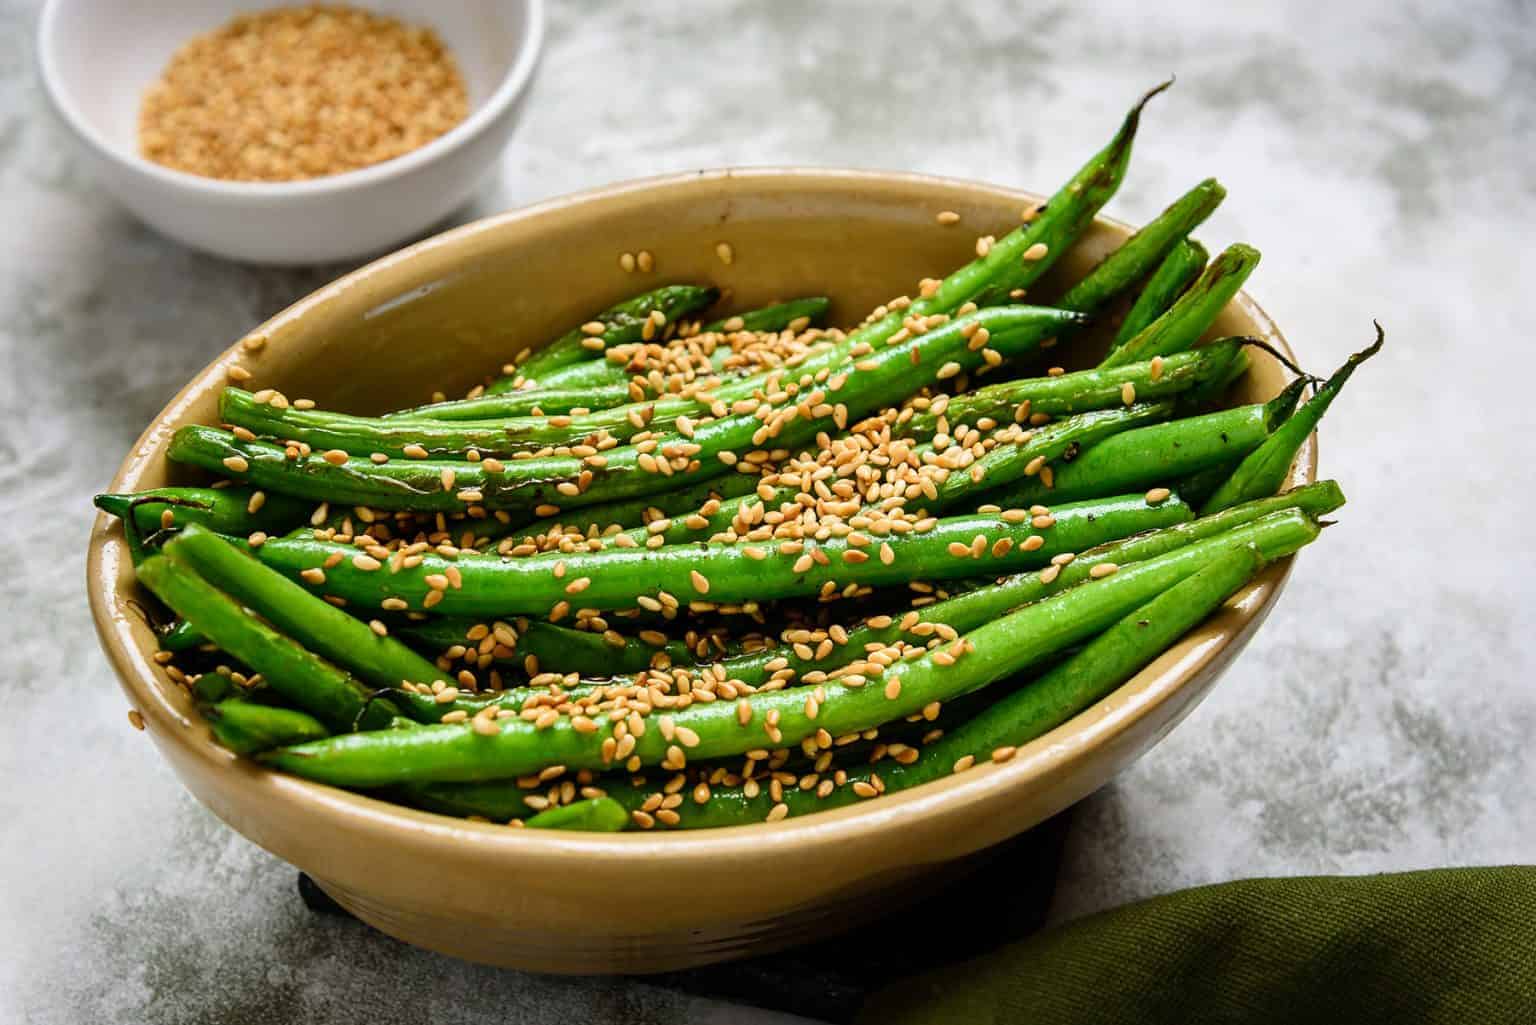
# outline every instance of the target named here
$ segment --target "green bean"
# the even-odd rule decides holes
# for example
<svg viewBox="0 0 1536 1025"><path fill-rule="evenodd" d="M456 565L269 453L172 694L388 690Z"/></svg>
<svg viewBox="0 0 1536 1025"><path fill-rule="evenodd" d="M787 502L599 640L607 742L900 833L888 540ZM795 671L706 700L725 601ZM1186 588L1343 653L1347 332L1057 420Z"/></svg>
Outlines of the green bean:
<svg viewBox="0 0 1536 1025"><path fill-rule="evenodd" d="M984 305L1006 301L1017 289L1026 289L1035 283L1091 224L1098 211L1117 191L1129 163L1141 112L1150 99L1172 85L1171 79L1149 91L1128 111L1116 136L1045 203L1032 212L1032 218L1022 230L1015 231L993 245L985 260L996 260L1001 246L1006 258L997 261L1001 271L979 289L971 290L953 305L957 306L968 299ZM1022 259L1026 251L1035 254L1033 259Z"/></svg>
<svg viewBox="0 0 1536 1025"><path fill-rule="evenodd" d="M583 415L594 410L604 410L631 402L629 386L626 382L589 387L551 388L530 388L465 399L449 400L405 409L385 414L384 419L425 419L447 421L495 421L510 417L539 416L562 414Z"/></svg>
<svg viewBox="0 0 1536 1025"><path fill-rule="evenodd" d="M445 672L390 635L377 633L366 623L314 596L308 590L228 543L223 537L192 524L164 546L166 556L185 564L208 581L261 616L265 621L315 654L356 675L362 681L375 687L396 688L403 680L422 685L445 679ZM418 704L409 691L401 699L409 713L433 722L439 717L429 698Z"/></svg>
<svg viewBox="0 0 1536 1025"><path fill-rule="evenodd" d="M1168 486L1194 507L1203 508L1210 497L1231 474L1242 460L1243 456L1235 455L1219 461L1202 469L1179 477Z"/></svg>
<svg viewBox="0 0 1536 1025"><path fill-rule="evenodd" d="M630 418L631 407L583 415L579 429L568 425L565 415L508 418L498 421L474 421L365 417L314 409L283 408L256 401L254 394L232 387L223 390L220 400L220 421L244 428L260 436L305 443L318 450L335 450L363 456L379 453L400 459L423 451L430 457L460 458L472 450L485 457L509 457L555 446L575 444L599 432L622 441L644 430L663 428L695 406L687 402L655 403L640 407L642 415Z"/></svg>
<svg viewBox="0 0 1536 1025"><path fill-rule="evenodd" d="M1286 419L1262 444L1248 454L1205 504L1206 511L1215 512L1234 504L1273 493L1285 481L1297 453L1354 371L1366 360L1379 351L1384 341L1384 332L1378 323L1376 340L1371 346L1352 355L1295 414Z"/></svg>
<svg viewBox="0 0 1536 1025"><path fill-rule="evenodd" d="M807 327L823 324L831 307L831 300L826 297L804 297L746 311L713 321L702 328L704 333L724 333L737 331L760 332L780 332L790 328L792 324L803 318ZM726 326L737 320L741 321L740 326Z"/></svg>
<svg viewBox="0 0 1536 1025"><path fill-rule="evenodd" d="M647 513L654 509L667 517L678 516L696 511L714 498L724 503L732 499L743 499L756 493L759 481L758 476L741 473L730 473L664 493L584 507L567 514L538 520L510 533L522 537L543 535L552 530L560 532L570 528L578 529L585 534L595 529L601 533L613 527L632 528L645 522Z"/></svg>
<svg viewBox="0 0 1536 1025"><path fill-rule="evenodd" d="M943 624L963 633L1014 609L1091 579L1092 567L1105 563L1125 566L1197 544L1253 544L1270 560L1289 555L1318 536L1315 519L1342 506L1344 498L1335 482L1325 481L1233 507L1218 514L1140 534L1083 551L1053 575L1021 572L967 593L912 610L913 624ZM775 645L764 650L730 656L712 664L718 676L754 687L766 682L774 671L787 670L805 683L822 682L809 674L837 669L871 649L892 645L907 635L891 617L879 617L847 631L847 640L822 656L802 657L791 645ZM534 690L522 687L515 692L460 699L442 707L442 711L463 710L472 715L489 703L519 709ZM594 683L561 688L571 700L591 691ZM618 676L604 684L622 686L638 682L633 676Z"/></svg>
<svg viewBox="0 0 1536 1025"><path fill-rule="evenodd" d="M1031 476L1034 468L1048 461L1074 458L1081 447L1094 445L1108 438L1139 426L1165 421L1174 413L1174 403L1166 401L1153 403L1138 403L1120 408L1086 412L1046 425L1031 432L1027 440L998 445L963 468L952 471L936 489L936 496L923 507L930 513L948 512L985 489L1003 486Z"/></svg>
<svg viewBox="0 0 1536 1025"><path fill-rule="evenodd" d="M1181 394L1178 399L1181 409L1195 411L1222 405L1220 401L1227 392L1249 369L1250 360L1246 349L1242 349L1227 363L1216 372ZM1196 347L1197 351L1213 343L1206 343ZM1252 338L1244 338L1245 343L1254 342Z"/></svg>
<svg viewBox="0 0 1536 1025"><path fill-rule="evenodd" d="M908 765L893 761L848 769L831 793L785 786L780 794L789 816L828 810L942 779L992 757L994 751L1015 749L1047 733L1110 694L1211 613L1252 578L1264 560L1252 547L1232 547L1215 556L1205 567L1124 616L1076 654L919 750L919 758ZM703 804L689 799L673 809L679 817L670 828L710 828L761 822L777 802L762 784L750 788L712 785ZM626 817L662 790L655 784L640 786L621 780L601 784L608 797ZM428 798L452 794L455 784L426 787ZM456 785L463 790L510 788L504 783ZM496 803L502 807L525 800L522 793L508 793ZM655 821L645 816L635 816L635 821Z"/></svg>
<svg viewBox="0 0 1536 1025"><path fill-rule="evenodd" d="M277 706L266 705L239 698L231 698L203 707L202 712L216 738L227 748L237 754L248 755L272 749L326 738L330 733L321 722L307 713Z"/></svg>
<svg viewBox="0 0 1536 1025"><path fill-rule="evenodd" d="M164 603L224 651L262 675L273 692L319 719L334 731L351 730L357 724L369 727L385 727L399 712L388 699L373 699L367 687L355 678L313 654L241 608L237 602L198 575L194 570L162 554L147 558L138 568L138 578Z"/></svg>
<svg viewBox="0 0 1536 1025"><path fill-rule="evenodd" d="M1149 360L1113 368L1095 368L1061 375L1003 381L964 394L932 401L926 409L896 423L892 433L926 442L936 435L941 417L952 431L960 425L974 426L985 417L1003 423L1025 420L1036 413L1055 417L1123 405L1126 385L1130 385L1136 399L1152 401L1180 394L1220 374L1240 352L1244 339L1230 338L1211 342L1189 351L1166 357L1155 370Z"/></svg>
<svg viewBox="0 0 1536 1025"><path fill-rule="evenodd" d="M651 666L657 655L664 655L673 664L688 665L699 661L695 653L684 641L669 641L663 644L652 644L639 637L613 634L614 641L607 635L572 629L534 619L518 618L505 625L497 648L511 648L510 653L498 657L498 662L523 664L531 655L539 666L558 667L559 671L587 676L610 676L638 672ZM481 641L490 625L481 620L438 617L424 622L399 624L395 631L430 649L442 651L456 645L473 648Z"/></svg>
<svg viewBox="0 0 1536 1025"><path fill-rule="evenodd" d="M1184 291L1200 276L1209 260L1209 254L1203 245L1193 239L1183 239L1171 249L1148 281L1118 329L1109 350L1111 352L1128 342L1167 311Z"/></svg>
<svg viewBox="0 0 1536 1025"><path fill-rule="evenodd" d="M518 460L488 469L484 462L452 462L424 459L394 460L380 465L361 457L330 462L318 454L288 458L285 448L258 441L242 441L226 432L193 425L178 429L168 449L169 458L229 475L275 491L344 504L419 511L461 511L471 505L523 513L547 505L584 505L660 492L721 475L729 467L717 457L723 452L752 449L772 440L776 446L792 446L898 400L940 377L981 364L983 356L966 345L975 325L989 328L989 349L1005 356L1021 353L1080 318L1079 314L1039 307L1017 306L984 309L877 351L860 364L863 369L834 377L792 406L786 405L766 424L756 412L737 414L698 424L692 431L661 434L653 447L663 453L680 453L661 460L632 446L607 450L600 468L577 456L553 456Z"/></svg>
<svg viewBox="0 0 1536 1025"><path fill-rule="evenodd" d="M1182 240L1211 214L1226 195L1225 189L1214 179L1207 179L1170 205L1163 213L1136 232L1067 292L1057 304L1063 308L1091 314L1136 282L1152 274L1170 252L1188 244Z"/></svg>
<svg viewBox="0 0 1536 1025"><path fill-rule="evenodd" d="M1179 352L1192 347L1210 327L1227 304L1238 292L1259 261L1259 251L1240 243L1230 246L1216 257L1195 283L1175 301L1169 309L1134 337L1109 353L1101 363L1101 367L1113 367Z"/></svg>
<svg viewBox="0 0 1536 1025"><path fill-rule="evenodd" d="M681 769L685 761L729 757L763 746L793 746L823 730L834 736L860 731L914 714L935 701L948 701L1033 665L1104 630L1132 610L1209 563L1210 558L1190 559L1188 549L1123 568L1104 578L1059 593L976 628L957 641L896 664L867 686L829 680L823 687L824 700L808 703L803 693L792 690L759 692L746 699L748 716L733 702L696 703L669 713L670 722L633 736L632 756L639 764ZM261 757L273 766L313 780L341 786L374 787L419 782L465 782L522 776L556 764L571 770L607 768L613 754L604 759L604 731L581 732L564 719L541 730L534 723L517 717L500 720L496 730L485 735L468 725L434 725L410 730L344 735L270 752Z"/></svg>
<svg viewBox="0 0 1536 1025"><path fill-rule="evenodd" d="M841 537L803 543L803 551L725 543L677 545L653 549L613 547L594 552L555 552L508 560L487 556L461 556L451 561L428 551L419 566L394 572L361 568L347 558L323 571L323 582L309 584L361 607L379 607L384 602L434 610L443 615L498 616L525 614L557 618L572 606L602 610L633 608L639 595L665 594L675 602L739 603L822 594L824 588L902 584L911 579L967 577L1043 565L1053 556L1190 518L1188 508L1175 498L1155 505L1138 494L1054 507L1052 525L1035 527L1027 516L1018 522L998 514L966 515L937 520L929 530L891 537L887 557L877 544L866 550ZM262 561L292 577L323 566L335 552L354 553L352 546L302 539L271 539L257 550ZM435 590L426 579L446 574L454 566L463 586ZM978 537L986 541L980 553L957 558L951 545L970 549ZM1023 543L1035 535L1044 542L1036 549ZM562 576L553 572L563 562Z"/></svg>
<svg viewBox="0 0 1536 1025"><path fill-rule="evenodd" d="M1254 404L1140 428L1115 435L1083 451L1075 460L1054 466L1050 485L1039 475L984 496L995 503L1008 506L1071 501L1170 483L1182 476L1255 449L1267 438L1271 426L1266 404Z"/></svg>
<svg viewBox="0 0 1536 1025"><path fill-rule="evenodd" d="M701 333L722 334L739 331L779 333L799 321L807 327L821 322L830 306L830 298L812 297L781 303L718 320L703 328ZM626 390L626 398L620 399L615 405L628 401L629 385L633 375L626 365L627 358L615 360L622 350L611 350L606 360L593 360L565 367L543 376L538 380L538 390L607 387L623 385ZM711 363L716 373L725 371L727 362L735 350L730 344L718 344L711 354ZM727 329L724 325L738 321L740 325Z"/></svg>
<svg viewBox="0 0 1536 1025"><path fill-rule="evenodd" d="M94 501L97 507L128 522L143 536L167 528L176 529L191 523L198 523L220 533L244 535L257 531L278 532L305 521L313 509L309 503L279 495L264 495L255 501L253 491L242 488L166 487L134 493L96 495ZM162 517L167 510L171 514L169 524Z"/></svg>
<svg viewBox="0 0 1536 1025"><path fill-rule="evenodd" d="M223 672L213 671L198 674L192 683L191 692L196 701L203 704L214 704L227 699L247 696L250 692L247 687L235 683L227 670ZM257 677L260 687L265 684Z"/></svg>
<svg viewBox="0 0 1536 1025"><path fill-rule="evenodd" d="M716 301L720 292L715 288L690 285L672 285L656 289L624 301L598 314L589 321L603 324L605 329L600 335L590 335L579 326L523 361L515 373L498 378L485 389L490 394L515 390L526 380L536 380L542 375L566 366L595 358L608 346L641 340L644 325L652 313L658 311L671 323ZM601 341L601 346L588 344L593 337Z"/></svg>
<svg viewBox="0 0 1536 1025"><path fill-rule="evenodd" d="M597 797L547 809L533 816L523 823L526 828L572 830L595 832L617 832L623 830L629 821L629 812L617 802L605 797Z"/></svg>

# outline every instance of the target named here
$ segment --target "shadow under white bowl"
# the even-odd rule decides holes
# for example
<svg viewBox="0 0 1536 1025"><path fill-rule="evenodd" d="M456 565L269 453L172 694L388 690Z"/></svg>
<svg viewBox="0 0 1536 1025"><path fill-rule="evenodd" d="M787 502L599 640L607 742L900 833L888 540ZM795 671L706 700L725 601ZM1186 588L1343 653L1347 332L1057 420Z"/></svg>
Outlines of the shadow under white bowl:
<svg viewBox="0 0 1536 1025"><path fill-rule="evenodd" d="M184 244L233 259L266 264L308 264L348 259L379 252L436 224L463 203L495 165L514 128L541 49L544 23L543 0L350 0L355 4L435 29L457 61L469 92L470 112L465 121L427 145L395 159L341 174L293 183L230 182L193 175L152 163L138 154L137 125L140 100L178 48L197 35L214 30L238 14L277 5L259 0L158 0L149 4L116 0L49 0L40 19L37 62L49 99L84 149L102 186L141 220Z"/></svg>

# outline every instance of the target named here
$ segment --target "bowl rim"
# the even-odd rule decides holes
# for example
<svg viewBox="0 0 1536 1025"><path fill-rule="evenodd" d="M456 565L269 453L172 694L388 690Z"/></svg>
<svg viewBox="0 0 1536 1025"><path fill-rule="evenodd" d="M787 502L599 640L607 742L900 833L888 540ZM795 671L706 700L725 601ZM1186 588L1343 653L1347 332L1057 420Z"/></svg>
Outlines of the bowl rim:
<svg viewBox="0 0 1536 1025"><path fill-rule="evenodd" d="M170 187L225 199L251 199L330 196L347 190L382 183L408 174L460 149L483 132L512 105L529 84L542 52L546 25L544 0L521 0L528 14L515 56L490 95L460 123L428 143L399 156L346 172L287 182L232 181L193 174L148 161L133 150L111 145L81 112L55 58L57 28L67 0L47 0L39 19L36 40L37 62L44 90L61 118L77 137L116 166Z"/></svg>
<svg viewBox="0 0 1536 1025"><path fill-rule="evenodd" d="M271 770L197 738L207 728L170 704L170 690L147 655L132 643L117 605L133 605L132 593L117 594L126 548L115 519L99 512L91 530L87 561L87 589L97 636L131 704L149 723L155 740L216 771L234 771L267 799L291 803L352 836L442 856L445 843L474 846L460 852L464 858L518 861L530 868L568 866L571 856L594 859L618 871L638 857L664 855L671 870L718 868L721 858L758 857L778 851L833 855L854 837L870 839L909 816L961 824L967 807L1010 791L1056 783L1078 753L1109 745L1181 691L1229 648L1235 652L1271 609L1293 566L1294 555L1271 563L1215 615L1103 699L1056 728L1017 749L1016 756L870 801L803 816L716 829L619 832L611 834L519 830L415 809ZM786 166L686 171L608 184L479 219L383 256L315 290L244 335L263 338L315 308L357 294L377 297L374 285L401 263L418 259L441 268L478 237L576 205L607 201L639 192L717 186L849 188L876 191L903 188L963 189L1019 205L1037 203L1045 197L1022 190L956 177L859 169ZM109 489L130 491L159 454L168 422L207 388L223 384L225 363L239 356L240 338L202 369L164 406L129 450ZM1294 355L1272 319L1243 291L1233 298L1288 358ZM1298 455L1288 480L1292 486L1316 479L1317 439L1314 432ZM1101 215L1095 221L1127 235L1134 230L1128 223Z"/></svg>

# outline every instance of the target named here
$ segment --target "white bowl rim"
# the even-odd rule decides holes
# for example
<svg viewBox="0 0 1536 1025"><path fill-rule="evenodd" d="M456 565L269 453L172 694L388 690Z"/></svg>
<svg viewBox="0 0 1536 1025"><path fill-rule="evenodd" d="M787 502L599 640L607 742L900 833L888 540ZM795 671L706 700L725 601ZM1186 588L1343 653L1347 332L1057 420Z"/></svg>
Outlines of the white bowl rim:
<svg viewBox="0 0 1536 1025"><path fill-rule="evenodd" d="M515 59L491 95L463 121L432 141L405 154L358 169L320 177L287 182L230 181L192 174L149 161L132 151L109 144L83 116L73 100L53 57L55 37L64 0L46 0L37 31L37 62L44 89L59 114L73 132L112 163L171 187L226 198L319 197L401 177L467 144L507 108L529 84L542 51L545 28L544 0L523 0L528 16Z"/></svg>

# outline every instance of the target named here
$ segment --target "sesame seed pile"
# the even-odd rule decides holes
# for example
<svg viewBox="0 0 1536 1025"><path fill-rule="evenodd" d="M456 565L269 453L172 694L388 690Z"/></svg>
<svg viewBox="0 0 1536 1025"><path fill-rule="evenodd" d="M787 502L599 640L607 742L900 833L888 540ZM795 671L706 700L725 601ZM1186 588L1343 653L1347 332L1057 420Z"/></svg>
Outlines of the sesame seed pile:
<svg viewBox="0 0 1536 1025"><path fill-rule="evenodd" d="M389 160L427 144L460 123L468 113L467 89L452 55L433 30L346 5L313 5L275 8L237 17L216 31L197 37L178 50L142 100L139 122L140 150L148 160L188 173L225 180L279 182L332 175Z"/></svg>

